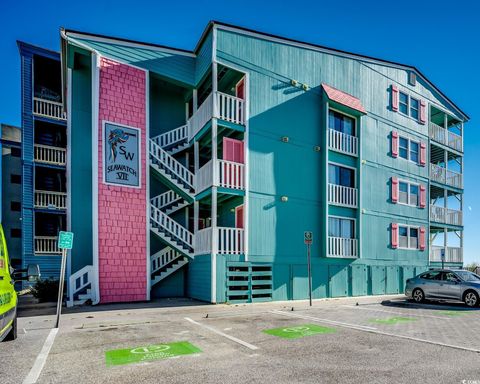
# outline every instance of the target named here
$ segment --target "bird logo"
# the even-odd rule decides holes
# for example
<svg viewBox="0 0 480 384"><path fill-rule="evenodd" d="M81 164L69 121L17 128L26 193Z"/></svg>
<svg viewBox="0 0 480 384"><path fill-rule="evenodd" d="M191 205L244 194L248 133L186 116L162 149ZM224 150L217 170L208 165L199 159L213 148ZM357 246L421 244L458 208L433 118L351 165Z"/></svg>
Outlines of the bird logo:
<svg viewBox="0 0 480 384"><path fill-rule="evenodd" d="M128 139L130 135L124 132L122 129L116 128L111 131L108 136L108 143L110 147L110 149L109 160L113 160L115 163L118 152L117 147L117 146L126 142Z"/></svg>

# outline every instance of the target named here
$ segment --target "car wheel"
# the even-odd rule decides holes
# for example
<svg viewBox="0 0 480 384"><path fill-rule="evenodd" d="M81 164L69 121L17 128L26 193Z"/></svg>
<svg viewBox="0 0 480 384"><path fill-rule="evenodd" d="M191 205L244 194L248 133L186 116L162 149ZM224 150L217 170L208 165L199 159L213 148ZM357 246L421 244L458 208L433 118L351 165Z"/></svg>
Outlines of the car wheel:
<svg viewBox="0 0 480 384"><path fill-rule="evenodd" d="M15 317L12 324L12 328L9 333L5 338L4 340L7 341L12 341L16 339L17 337L17 318Z"/></svg>
<svg viewBox="0 0 480 384"><path fill-rule="evenodd" d="M467 291L464 296L464 300L465 304L469 307L475 307L479 302L479 296L476 292L472 291Z"/></svg>
<svg viewBox="0 0 480 384"><path fill-rule="evenodd" d="M424 293L421 289L417 288L412 292L412 297L415 302L420 303L424 301L425 297Z"/></svg>

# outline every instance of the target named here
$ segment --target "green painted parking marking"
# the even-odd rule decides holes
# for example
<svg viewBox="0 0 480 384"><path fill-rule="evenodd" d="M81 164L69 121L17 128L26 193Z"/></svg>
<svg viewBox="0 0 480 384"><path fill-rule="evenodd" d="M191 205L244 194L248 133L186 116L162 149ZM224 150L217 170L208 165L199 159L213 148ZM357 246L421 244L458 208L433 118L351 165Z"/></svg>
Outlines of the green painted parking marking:
<svg viewBox="0 0 480 384"><path fill-rule="evenodd" d="M405 322L416 321L417 319L409 317L390 317L392 318L380 319L373 319L369 321L373 323L384 324L393 325L398 323Z"/></svg>
<svg viewBox="0 0 480 384"><path fill-rule="evenodd" d="M286 327L263 330L264 333L275 336L288 339L293 339L300 338L317 334L327 334L336 332L336 328L326 327L320 326L312 324L304 324L290 327Z"/></svg>
<svg viewBox="0 0 480 384"><path fill-rule="evenodd" d="M122 365L134 363L138 363L162 359L171 358L177 356L192 354L202 352L199 348L187 342L173 342L175 343L157 344L137 347L129 349L124 349L110 350L105 352L106 364L108 366Z"/></svg>

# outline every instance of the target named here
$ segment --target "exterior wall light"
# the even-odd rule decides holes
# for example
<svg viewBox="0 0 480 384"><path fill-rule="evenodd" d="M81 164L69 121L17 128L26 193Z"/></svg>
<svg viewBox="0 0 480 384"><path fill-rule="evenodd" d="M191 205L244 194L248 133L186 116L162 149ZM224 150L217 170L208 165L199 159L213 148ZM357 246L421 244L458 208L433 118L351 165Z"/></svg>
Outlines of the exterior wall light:
<svg viewBox="0 0 480 384"><path fill-rule="evenodd" d="M310 87L306 84L302 84L302 89L305 91L307 91L309 88Z"/></svg>
<svg viewBox="0 0 480 384"><path fill-rule="evenodd" d="M319 152L320 152L321 149L320 146L315 146L313 147L314 151Z"/></svg>
<svg viewBox="0 0 480 384"><path fill-rule="evenodd" d="M293 86L297 86L298 85L298 81L293 79L291 81L291 85Z"/></svg>
<svg viewBox="0 0 480 384"><path fill-rule="evenodd" d="M289 137L287 136L283 136L281 139L282 142L287 143L289 142Z"/></svg>
<svg viewBox="0 0 480 384"><path fill-rule="evenodd" d="M284 202L288 202L288 196L281 196L281 201Z"/></svg>
<svg viewBox="0 0 480 384"><path fill-rule="evenodd" d="M365 159L364 158L361 162L362 164L366 164L367 163Z"/></svg>

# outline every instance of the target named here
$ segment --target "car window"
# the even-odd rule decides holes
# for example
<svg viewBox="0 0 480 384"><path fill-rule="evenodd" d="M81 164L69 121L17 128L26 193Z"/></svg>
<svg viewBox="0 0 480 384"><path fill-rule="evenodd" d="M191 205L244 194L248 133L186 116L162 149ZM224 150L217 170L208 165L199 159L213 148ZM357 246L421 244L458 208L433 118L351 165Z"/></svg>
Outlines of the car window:
<svg viewBox="0 0 480 384"><path fill-rule="evenodd" d="M445 272L443 278L443 280L451 282L458 282L459 280L457 276L452 272Z"/></svg>
<svg viewBox="0 0 480 384"><path fill-rule="evenodd" d="M428 280L437 280L441 279L441 276L440 271L430 271L420 275L420 278Z"/></svg>
<svg viewBox="0 0 480 384"><path fill-rule="evenodd" d="M462 280L467 281L480 281L480 276L477 275L477 274L467 271L456 271L456 273Z"/></svg>

